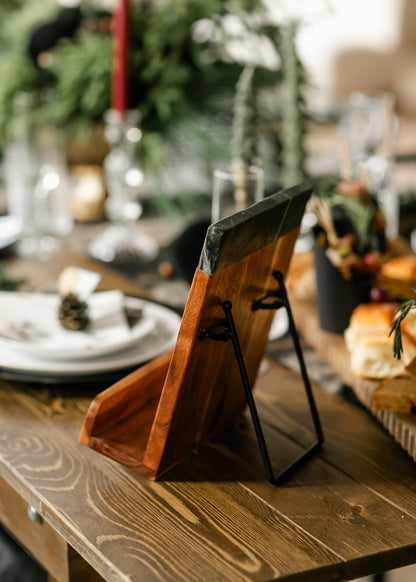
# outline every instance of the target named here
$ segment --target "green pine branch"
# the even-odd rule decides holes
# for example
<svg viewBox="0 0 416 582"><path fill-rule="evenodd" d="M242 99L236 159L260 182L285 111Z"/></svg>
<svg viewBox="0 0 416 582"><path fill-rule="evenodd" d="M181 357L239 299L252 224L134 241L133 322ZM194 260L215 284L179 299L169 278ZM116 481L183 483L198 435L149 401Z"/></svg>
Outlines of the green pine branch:
<svg viewBox="0 0 416 582"><path fill-rule="evenodd" d="M395 314L389 336L393 335L393 352L396 359L401 359L401 355L403 352L403 345L402 340L401 325L403 321L408 315L410 311L416 307L416 299L411 299L404 302L398 309ZM414 288L413 291L416 295L416 291Z"/></svg>
<svg viewBox="0 0 416 582"><path fill-rule="evenodd" d="M289 187L302 181L304 177L303 163L304 159L303 137L305 132L305 116L303 112L304 107L303 88L305 81L304 71L297 53L296 44L297 24L293 22L281 28L281 53L283 72L283 76L281 93L282 103L281 135L282 147L282 182L284 187Z"/></svg>
<svg viewBox="0 0 416 582"><path fill-rule="evenodd" d="M258 119L256 93L254 85L254 67L250 66L245 66L237 83L234 106L234 113L232 131L232 159L234 164L247 170L255 162L258 151L258 142L257 119Z"/></svg>

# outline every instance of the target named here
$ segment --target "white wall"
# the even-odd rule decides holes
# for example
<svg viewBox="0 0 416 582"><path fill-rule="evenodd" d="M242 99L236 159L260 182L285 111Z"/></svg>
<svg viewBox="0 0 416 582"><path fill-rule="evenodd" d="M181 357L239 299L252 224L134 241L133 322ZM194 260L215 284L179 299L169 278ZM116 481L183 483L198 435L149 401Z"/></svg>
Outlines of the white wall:
<svg viewBox="0 0 416 582"><path fill-rule="evenodd" d="M387 51L396 47L400 37L401 11L405 0L266 0L272 15L279 20L290 17L299 17L302 23L298 39L299 53L317 89L312 100L318 104L331 100L333 96L333 73L334 59L339 52L346 49L363 48L379 51Z"/></svg>

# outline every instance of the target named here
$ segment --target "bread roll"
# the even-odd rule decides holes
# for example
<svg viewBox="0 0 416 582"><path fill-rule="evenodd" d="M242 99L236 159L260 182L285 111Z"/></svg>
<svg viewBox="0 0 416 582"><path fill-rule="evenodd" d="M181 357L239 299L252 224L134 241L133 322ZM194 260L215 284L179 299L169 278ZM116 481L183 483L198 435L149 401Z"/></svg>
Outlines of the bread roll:
<svg viewBox="0 0 416 582"><path fill-rule="evenodd" d="M358 342L351 353L351 369L357 375L365 378L380 379L398 376L405 373L406 368L416 356L416 345L406 336L402 334L403 351L400 360L394 357L393 346L393 338L382 332L381 334L369 336Z"/></svg>
<svg viewBox="0 0 416 582"><path fill-rule="evenodd" d="M403 332L408 336L416 343L416 308L412 308L402 322L401 325L402 332Z"/></svg>
<svg viewBox="0 0 416 582"><path fill-rule="evenodd" d="M390 278L405 281L409 281L416 280L416 255L404 255L386 261L381 267L383 275Z"/></svg>
<svg viewBox="0 0 416 582"><path fill-rule="evenodd" d="M351 316L349 326L344 333L344 338L348 349L351 353L357 346L361 340L369 336L382 334L388 336L391 329L392 320L398 306L392 303L371 303L367 304L362 304L355 308Z"/></svg>
<svg viewBox="0 0 416 582"><path fill-rule="evenodd" d="M415 297L413 290L416 286L416 255L404 255L385 262L381 267L378 276L379 282L383 285L386 290L388 297L392 299L411 299Z"/></svg>

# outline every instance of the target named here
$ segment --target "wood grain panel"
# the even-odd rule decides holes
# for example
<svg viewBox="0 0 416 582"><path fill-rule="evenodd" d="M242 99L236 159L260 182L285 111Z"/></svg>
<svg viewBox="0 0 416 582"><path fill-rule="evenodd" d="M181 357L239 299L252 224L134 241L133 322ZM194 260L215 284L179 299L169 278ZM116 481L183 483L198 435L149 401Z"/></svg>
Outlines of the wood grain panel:
<svg viewBox="0 0 416 582"><path fill-rule="evenodd" d="M32 556L49 574L48 580L58 582L100 582L104 579L69 546L57 531L39 515L39 519L34 522L29 519L28 512L29 504L0 476L0 519L3 525L16 540L21 543Z"/></svg>
<svg viewBox="0 0 416 582"><path fill-rule="evenodd" d="M10 487L38 509L47 523L68 543L68 556L75 550L109 582L199 581L292 582L335 582L397 567L416 561L415 549L416 483L414 462L367 412L314 388L326 438L323 449L278 488L267 483L250 420L245 414L215 441L201 447L172 469L158 482L152 482L78 443L78 436L89 406L98 388L73 385L48 388L0 381L0 474ZM257 378L255 396L265 428L274 467L282 468L310 442L312 431L299 376L272 363L268 373ZM295 311L298 326L303 323ZM89 580L80 575L76 582Z"/></svg>
<svg viewBox="0 0 416 582"><path fill-rule="evenodd" d="M267 482L249 417L243 416L237 427L230 429L218 440L201 448L173 469L159 482L149 481L78 443L77 438L92 392L76 386L66 389L39 390L26 386L0 383L0 472L26 498L38 503L47 522L109 581L130 581L240 580L244 581L303 580L321 582L347 579L381 569L407 564L415 560L415 496L413 474L407 472L414 464L404 455L398 457L392 467L398 478L387 477L392 450L384 445L392 439L363 411L315 390L327 439L322 450L278 489ZM303 390L299 377L272 364L269 372L257 380L256 395L274 465L280 468L297 455L312 434L302 415ZM353 444L359 454L354 464ZM357 450L360 438L367 443Z"/></svg>
<svg viewBox="0 0 416 582"><path fill-rule="evenodd" d="M20 473L20 485L42 501L42 513L58 532L108 580L165 580L271 580L293 574L299 569L307 571L335 562L332 552L310 538L308 534L287 520L215 466L207 457L196 454L187 462L178 466L179 477L159 483L149 481L80 445L77 440L87 400L78 393L62 395L57 391L48 398L46 390L39 394L29 389L13 390L2 384L0 391L0 410L7 411L1 430L0 447L1 468ZM25 426L16 426L15 415L19 409ZM289 555L296 556L296 565Z"/></svg>
<svg viewBox="0 0 416 582"><path fill-rule="evenodd" d="M3 525L32 555L45 569L53 575L58 582L68 582L68 571L67 544L57 532L46 522L33 522L29 520L28 513L29 504L0 476L0 518Z"/></svg>
<svg viewBox="0 0 416 582"><path fill-rule="evenodd" d="M265 350L274 313L266 310L253 310L254 303L279 288L272 272L279 270L284 276L288 269L306 203L311 193L311 187L302 185L276 194L209 227L201 255L200 267L196 271L186 305L177 341L164 383L160 373L155 377L155 365L160 372L164 366L164 361L142 368L97 397L90 407L80 438L81 442L152 479L156 479L201 443L211 438L236 419L246 407L246 397L241 388L241 379L232 344L208 339L201 341L201 332L224 326L225 317L222 305L225 300L231 302L235 324L249 379L253 386ZM147 401L149 390L156 405L156 398L152 395L161 393L152 424L150 413L154 407L143 408L140 403ZM153 381L157 386L149 387Z"/></svg>
<svg viewBox="0 0 416 582"><path fill-rule="evenodd" d="M335 466L342 466L347 474L357 481L362 480L375 492L393 503L406 514L416 515L416 466L412 459L397 444L364 407L347 403L341 395L328 395L316 389L317 404L325 425L325 443L319 456ZM262 389L258 391L258 406L265 421L276 427L284 427L301 445L306 445L311 437L310 419L302 392L295 389L296 378L290 371L279 368L282 390L260 379ZM298 417L296 421L291 413L291 406L296 406Z"/></svg>
<svg viewBox="0 0 416 582"><path fill-rule="evenodd" d="M42 511L48 522L108 580L266 580L306 579L310 581L340 580L371 571L387 564L392 567L413 561L415 548L414 512L408 500L407 512L386 498L387 490L379 491L385 476L371 469L371 459L363 454L362 466L367 462L367 472L358 466L353 477L348 476L354 461L334 455L325 458L327 446L334 449L340 440L348 440L349 426L361 424L364 432L375 423L362 411L339 402L340 410L350 420L340 424L337 434L327 436L328 444L280 488L267 483L249 418L243 415L238 429L229 430L220 440L204 447L171 470L160 482L149 481L76 442L89 397L74 386L71 393L8 389L4 385L0 392L1 427L0 449L1 467L19 474L21 485L42 501ZM274 465L279 468L296 456L310 436L310 428L304 426L299 414L303 396L299 376L272 366L268 374L259 379L256 392ZM373 449L382 450L388 436L375 425L376 431L370 432ZM325 397L318 391L318 404L326 403L327 409L321 410L325 432L327 428L326 414L331 413L335 397ZM403 475L411 462L403 457L397 464L398 476ZM25 427L16 427L15 418L19 410ZM397 495L405 496L406 484L398 484ZM406 497L415 498L408 479ZM386 450L384 463L387 468L390 451ZM335 433L338 419L335 415L332 428ZM383 463L383 458L376 458L377 466Z"/></svg>
<svg viewBox="0 0 416 582"><path fill-rule="evenodd" d="M407 565L416 561L416 546L413 542L416 531L416 519L415 470L410 459L406 460L401 456L391 465L391 448L389 438L364 410L358 409L335 396L322 394L319 390L317 399L325 436L325 442L320 452L296 472L293 477L276 490L271 489L261 479L262 465L258 449L252 438L253 428L249 420L236 431L230 431L223 441L225 447L214 460L223 471L235 472L247 488L336 553L340 560L337 572L340 579L347 579L400 566L405 561ZM259 378L256 390L256 398L272 462L277 472L283 470L310 443L313 433L300 379L291 372L277 369L274 374ZM282 431L291 436L291 441L284 446L279 435ZM401 549L392 558L391 551L399 545Z"/></svg>

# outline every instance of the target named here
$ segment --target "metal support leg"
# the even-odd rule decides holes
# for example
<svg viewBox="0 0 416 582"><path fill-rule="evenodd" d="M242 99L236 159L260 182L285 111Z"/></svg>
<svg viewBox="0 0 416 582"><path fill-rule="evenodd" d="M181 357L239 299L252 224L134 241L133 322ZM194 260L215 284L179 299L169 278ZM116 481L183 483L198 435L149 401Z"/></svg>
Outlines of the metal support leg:
<svg viewBox="0 0 416 582"><path fill-rule="evenodd" d="M275 477L272 467L259 417L251 388L247 374L243 356L239 342L232 313L232 306L229 301L225 301L222 305L226 318L228 328L233 345L248 404L254 427L260 451L267 478L272 484L276 484L281 481L294 471L297 467L314 453L321 445L323 441L323 434L319 417L308 378L299 343L294 346L300 359L303 378L314 425L317 437L317 440L290 465ZM298 337L296 333L294 338L296 337L298 342ZM289 319L293 321L290 314Z"/></svg>
<svg viewBox="0 0 416 582"><path fill-rule="evenodd" d="M250 384L232 312L232 305L230 301L223 301L222 306L226 320L226 327L219 330L204 330L201 334L201 339L212 339L225 342L231 339L248 405L252 419L261 455L267 478L273 485L281 481L291 473L304 461L312 455L321 445L323 441L323 433L302 353L298 335L295 326L283 279L283 275L279 272L272 273L279 284L279 290L272 295L274 299L273 303L267 302L267 298L257 301L253 304L253 310L262 309L276 309L285 306L289 318L290 330L299 362L303 381L316 434L317 440L288 467L276 476L274 474L259 417Z"/></svg>

